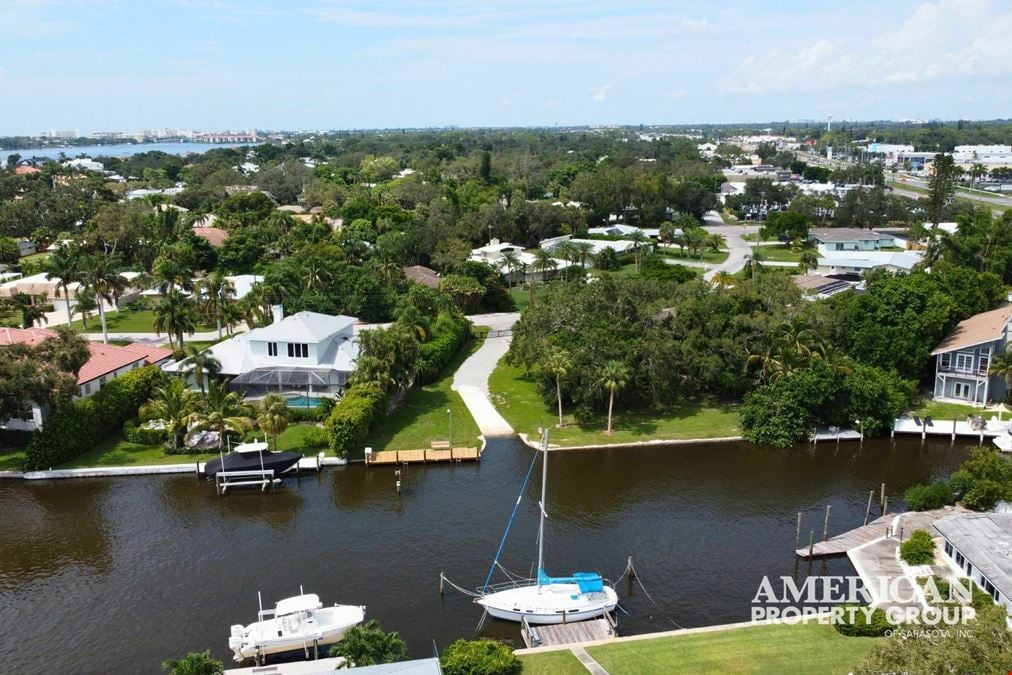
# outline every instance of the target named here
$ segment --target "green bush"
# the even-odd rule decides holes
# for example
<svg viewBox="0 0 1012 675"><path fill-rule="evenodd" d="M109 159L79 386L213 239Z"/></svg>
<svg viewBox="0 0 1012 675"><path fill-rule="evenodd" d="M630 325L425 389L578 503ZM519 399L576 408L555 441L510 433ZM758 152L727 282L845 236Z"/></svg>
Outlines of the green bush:
<svg viewBox="0 0 1012 675"><path fill-rule="evenodd" d="M442 313L437 319L434 326L432 338L419 346L419 358L417 372L418 383L422 385L431 383L437 379L441 370L451 361L465 343L470 335L470 323L463 319L457 318Z"/></svg>
<svg viewBox="0 0 1012 675"><path fill-rule="evenodd" d="M14 447L19 448L25 448L30 442L33 435L31 431L11 429L0 429L0 446L10 448Z"/></svg>
<svg viewBox="0 0 1012 675"><path fill-rule="evenodd" d="M122 427L126 421L136 416L139 407L149 399L153 388L163 377L160 369L156 366L147 366L127 373L110 381L91 397L77 400L68 405L54 410L45 421L43 429L33 435L26 452L26 470L43 470L69 461L82 454L104 438Z"/></svg>
<svg viewBox="0 0 1012 675"><path fill-rule="evenodd" d="M888 621L886 613L883 609L877 608L871 613L870 621L863 609L853 612L853 622L848 621L850 607L859 607L855 605L845 605L845 620L834 623L834 627L840 634L850 637L880 637L885 635L886 631L890 630L895 627Z"/></svg>
<svg viewBox="0 0 1012 675"><path fill-rule="evenodd" d="M471 640L459 639L445 648L441 654L440 665L445 675L516 675L522 671L522 665L509 646L501 642L487 639Z"/></svg>
<svg viewBox="0 0 1012 675"><path fill-rule="evenodd" d="M354 385L347 390L343 398L335 406L325 422L328 432L329 449L337 456L346 458L350 452L361 447L370 430L387 415L387 396L377 387L366 385Z"/></svg>
<svg viewBox="0 0 1012 675"><path fill-rule="evenodd" d="M930 534L924 530L916 530L910 534L910 538L903 542L900 547L900 556L903 561L910 565L925 565L933 563L935 558L935 544Z"/></svg>
<svg viewBox="0 0 1012 675"><path fill-rule="evenodd" d="M156 445L168 443L168 433L166 429L158 429L146 428L137 425L136 420L129 420L123 424L123 436L129 442L146 445Z"/></svg>
<svg viewBox="0 0 1012 675"><path fill-rule="evenodd" d="M950 483L955 494L968 508L984 511L992 509L999 500L1012 498L1012 464L995 449L983 447L972 450L970 456L950 478Z"/></svg>
<svg viewBox="0 0 1012 675"><path fill-rule="evenodd" d="M314 426L305 433L304 440L306 447L328 447L330 437L326 429Z"/></svg>
<svg viewBox="0 0 1012 675"><path fill-rule="evenodd" d="M938 480L930 484L917 484L907 489L904 494L904 500L910 509L916 511L923 511L941 508L954 503L955 497L951 484L944 480Z"/></svg>

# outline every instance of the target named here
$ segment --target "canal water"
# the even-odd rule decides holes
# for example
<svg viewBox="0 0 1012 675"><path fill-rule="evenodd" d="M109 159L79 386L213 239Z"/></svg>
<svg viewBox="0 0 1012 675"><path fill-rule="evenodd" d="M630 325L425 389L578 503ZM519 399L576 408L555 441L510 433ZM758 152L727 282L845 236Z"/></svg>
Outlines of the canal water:
<svg viewBox="0 0 1012 675"><path fill-rule="evenodd" d="M97 145L50 147L42 147L7 150L0 148L0 164L5 163L9 155L17 154L24 159L41 158L57 160L62 155L69 159L84 155L93 158L101 156L112 157L126 157L141 153L158 151L173 155L201 154L209 150L219 148L228 148L257 145L257 143L236 144L232 143L168 142L151 142L149 143L132 143Z"/></svg>
<svg viewBox="0 0 1012 675"><path fill-rule="evenodd" d="M267 604L299 592L300 584L327 602L365 604L368 615L405 637L413 657L426 657L458 637L473 636L481 614L469 598L448 589L444 599L438 595L439 573L470 589L482 584L533 454L516 440L491 442L481 464L411 466L403 471L403 492L396 494L392 468L345 467L303 476L272 495L249 492L217 497L213 486L187 475L29 482L0 481L0 672L158 672L161 660L208 648L228 664L228 626L256 618L258 589ZM832 504L832 533L861 524L869 491L884 481L894 504L908 485L950 472L965 457L969 446L941 441L884 440L779 450L732 443L553 453L550 457L546 561L550 575L594 569L615 580L631 555L646 591L619 583L620 630L626 634L749 620L749 603L764 575L851 574L847 559L800 563L793 554L797 511L804 511L804 541L812 529L821 534L825 504ZM528 574L536 556L538 473L534 473L506 548L503 565L512 572ZM484 635L519 640L516 625L492 621L481 629Z"/></svg>

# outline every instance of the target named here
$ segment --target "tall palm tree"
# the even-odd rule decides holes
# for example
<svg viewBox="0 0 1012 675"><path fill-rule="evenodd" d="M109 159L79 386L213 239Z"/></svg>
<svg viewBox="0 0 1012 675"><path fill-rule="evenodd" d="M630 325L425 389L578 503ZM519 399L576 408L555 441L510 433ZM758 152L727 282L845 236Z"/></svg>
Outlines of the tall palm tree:
<svg viewBox="0 0 1012 675"><path fill-rule="evenodd" d="M222 320L225 306L234 301L236 290L233 283L225 277L221 271L216 271L211 274L199 276L196 284L200 305L208 320L213 319L216 325L218 338L222 338Z"/></svg>
<svg viewBox="0 0 1012 675"><path fill-rule="evenodd" d="M220 361L214 356L210 350L202 349L193 345L187 345L184 350L186 356L184 361L190 365L189 372L200 389L201 394L205 394L205 383L208 378L214 378L219 374L221 367Z"/></svg>
<svg viewBox="0 0 1012 675"><path fill-rule="evenodd" d="M586 265L593 260L593 255L595 248L591 242L583 241L572 243L572 249L575 262L579 263L582 271L586 271Z"/></svg>
<svg viewBox="0 0 1012 675"><path fill-rule="evenodd" d="M518 254L514 249L507 249L501 253L501 258L497 261L497 265L501 270L505 270L507 274L508 289L512 290L512 281L513 273L519 269L522 263Z"/></svg>
<svg viewBox="0 0 1012 675"><path fill-rule="evenodd" d="M158 419L164 421L170 440L171 450L178 450L180 437L185 434L188 425L199 401L199 394L187 388L186 384L181 379L173 378L164 385L154 389L152 398L142 406L139 413L142 420L146 421Z"/></svg>
<svg viewBox="0 0 1012 675"><path fill-rule="evenodd" d="M193 333L196 327L195 314L192 299L178 290L170 290L156 305L154 309L154 330L159 336L163 331L169 334L170 343L174 348L183 349L183 333Z"/></svg>
<svg viewBox="0 0 1012 675"><path fill-rule="evenodd" d="M72 315L71 311L69 285L78 281L81 275L81 249L75 244L66 244L58 246L50 255L45 263L47 279L59 279L59 286L62 291L61 295L65 301L68 325L72 325Z"/></svg>
<svg viewBox="0 0 1012 675"><path fill-rule="evenodd" d="M193 429L214 431L218 433L218 448L223 447L225 432L232 431L242 436L253 427L250 408L246 404L242 393L228 390L228 384L220 380L210 380L208 392L192 415Z"/></svg>
<svg viewBox="0 0 1012 675"><path fill-rule="evenodd" d="M552 375L555 381L558 410L559 424L560 427L564 424L561 391L561 380L567 376L572 368L572 360L568 351L560 347L552 347L545 356L545 360L543 366L546 372Z"/></svg>
<svg viewBox="0 0 1012 675"><path fill-rule="evenodd" d="M529 267L531 275L530 298L530 305L534 306L535 296L536 277L540 272L543 280L547 280L547 272L557 270L558 264L552 255L552 251L538 248L534 253L534 259Z"/></svg>
<svg viewBox="0 0 1012 675"><path fill-rule="evenodd" d="M818 255L812 249L806 249L801 252L799 262L799 266L802 270L807 271L811 270L818 266Z"/></svg>
<svg viewBox="0 0 1012 675"><path fill-rule="evenodd" d="M723 272L718 272L712 277L711 282L712 286L727 287L733 287L737 282L737 278L732 274L721 271Z"/></svg>
<svg viewBox="0 0 1012 675"><path fill-rule="evenodd" d="M606 363L602 369L598 381L599 385L603 387L609 391L609 400L607 426L606 434L612 434L613 406L616 392L627 384L630 377L630 373L629 369L622 361L612 360Z"/></svg>
<svg viewBox="0 0 1012 675"><path fill-rule="evenodd" d="M636 268L638 272L640 269L642 257L642 250L645 244L649 239L640 229L636 229L627 236L628 239L634 243L634 253Z"/></svg>
<svg viewBox="0 0 1012 675"><path fill-rule="evenodd" d="M392 663L405 660L408 654L407 646L397 632L386 632L375 619L370 619L367 623L350 628L344 635L330 650L330 656L342 656L357 667Z"/></svg>
<svg viewBox="0 0 1012 675"><path fill-rule="evenodd" d="M97 305L94 298L94 295L90 288L82 286L75 291L75 310L80 314L82 322L82 327L86 332L88 328L88 322L92 316L91 312L97 309Z"/></svg>
<svg viewBox="0 0 1012 675"><path fill-rule="evenodd" d="M285 399L277 394L271 393L264 397L260 404L256 421L260 428L274 439L274 446L277 451L277 438L288 427L290 419L290 413Z"/></svg>
<svg viewBox="0 0 1012 675"><path fill-rule="evenodd" d="M110 255L101 254L90 256L85 256L82 260L82 264L80 280L93 292L98 309L103 335L103 342L108 344L108 331L104 306L104 302L113 303L126 286L126 280L121 275L121 271L118 259Z"/></svg>

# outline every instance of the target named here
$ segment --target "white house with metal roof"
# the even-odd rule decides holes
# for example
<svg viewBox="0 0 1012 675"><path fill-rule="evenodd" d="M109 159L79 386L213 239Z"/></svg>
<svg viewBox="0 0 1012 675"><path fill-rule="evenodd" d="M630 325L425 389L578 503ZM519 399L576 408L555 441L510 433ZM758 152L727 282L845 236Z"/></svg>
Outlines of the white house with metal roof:
<svg viewBox="0 0 1012 675"><path fill-rule="evenodd" d="M896 246L896 241L894 236L890 234L883 234L869 230L843 227L839 228L811 228L808 239L815 242L820 252L838 251L875 251Z"/></svg>
<svg viewBox="0 0 1012 675"><path fill-rule="evenodd" d="M824 276L847 275L862 275L869 270L882 268L895 273L909 273L923 259L923 252L917 251L890 252L884 251L864 251L854 250L837 252L833 251L825 251L820 249L815 273Z"/></svg>
<svg viewBox="0 0 1012 675"><path fill-rule="evenodd" d="M943 549L945 561L962 577L971 579L1012 615L1012 514L1002 513L966 513L946 517L935 522L934 527L944 539Z"/></svg>
<svg viewBox="0 0 1012 675"><path fill-rule="evenodd" d="M283 318L281 306L274 306L274 323L233 337L210 347L207 351L222 364L218 374L232 378L231 386L254 396L274 392L294 396L307 396L311 398L339 394L345 387L355 367L359 352L358 342L353 330L357 318L341 315L336 316L304 311ZM192 368L187 359L165 369L171 372L187 372Z"/></svg>
<svg viewBox="0 0 1012 675"><path fill-rule="evenodd" d="M933 396L934 400L949 400L964 403L985 404L990 400L1004 400L1008 388L1003 377L990 375L989 370L993 358L1007 348L1010 336L1010 323L1012 319L1012 303L997 309L975 315L957 324L956 328L939 343L931 353L936 359L936 369Z"/></svg>

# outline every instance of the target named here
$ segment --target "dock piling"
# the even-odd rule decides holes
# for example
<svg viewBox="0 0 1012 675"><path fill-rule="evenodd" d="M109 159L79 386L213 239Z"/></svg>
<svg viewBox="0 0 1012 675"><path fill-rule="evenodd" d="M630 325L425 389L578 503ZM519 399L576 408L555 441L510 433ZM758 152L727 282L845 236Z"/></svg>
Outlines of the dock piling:
<svg viewBox="0 0 1012 675"><path fill-rule="evenodd" d="M796 536L795 551L800 550L800 536L802 520L802 512L798 512L797 515Z"/></svg>
<svg viewBox="0 0 1012 675"><path fill-rule="evenodd" d="M444 594L444 581L445 577L443 572L440 573L439 586L439 595L442 597Z"/></svg>
<svg viewBox="0 0 1012 675"><path fill-rule="evenodd" d="M884 497L883 506L883 516L886 515L888 508L888 496Z"/></svg>
<svg viewBox="0 0 1012 675"><path fill-rule="evenodd" d="M824 522L824 526L823 541L828 541L828 534L829 524L831 509L831 505L827 505L826 510Z"/></svg>
<svg viewBox="0 0 1012 675"><path fill-rule="evenodd" d="M884 510L885 496L886 484L883 482L880 489L880 505Z"/></svg>
<svg viewBox="0 0 1012 675"><path fill-rule="evenodd" d="M809 559L813 556L814 548L814 531L810 529Z"/></svg>
<svg viewBox="0 0 1012 675"><path fill-rule="evenodd" d="M869 491L869 495L864 522L864 526L868 524L870 518L870 514L874 493L873 489Z"/></svg>

